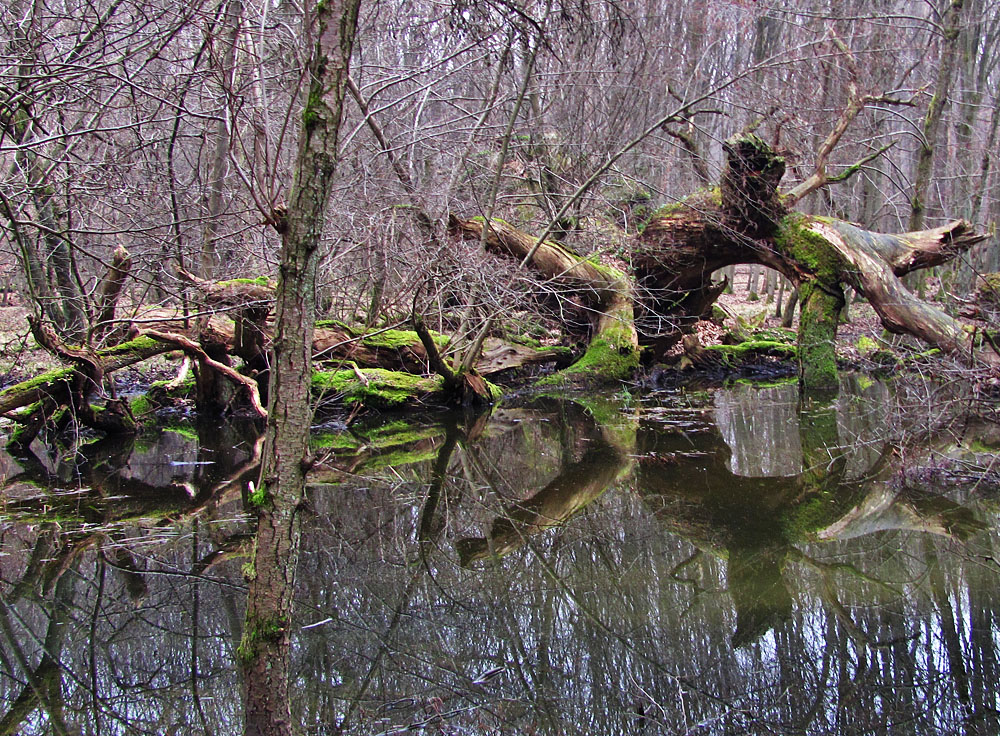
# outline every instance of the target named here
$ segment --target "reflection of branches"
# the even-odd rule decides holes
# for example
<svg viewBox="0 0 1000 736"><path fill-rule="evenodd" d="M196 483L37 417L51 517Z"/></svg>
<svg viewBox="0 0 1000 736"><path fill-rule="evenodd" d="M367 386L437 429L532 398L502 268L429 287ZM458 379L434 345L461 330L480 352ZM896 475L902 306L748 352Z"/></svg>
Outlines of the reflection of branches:
<svg viewBox="0 0 1000 736"><path fill-rule="evenodd" d="M794 546L789 553L789 557L794 561L800 562L827 576L831 573L840 572L846 573L859 579L877 586L897 597L902 597L903 593L887 583L866 573L849 563L838 562L830 563L820 561L806 554Z"/></svg>
<svg viewBox="0 0 1000 736"><path fill-rule="evenodd" d="M24 676L26 684L0 720L0 735L17 734L20 726L40 704L48 714L50 724L57 735L64 736L68 731L62 717L63 708L61 686L62 664L60 660L68 620L68 608L72 600L75 576L68 570L59 576L54 589L51 612L42 647L41 659L36 667L31 667L20 645L10 619L10 609L0 597L0 629Z"/></svg>
<svg viewBox="0 0 1000 736"><path fill-rule="evenodd" d="M898 637L883 641L873 639L857 625L850 613L839 599L833 579L833 572L847 572L861 579L879 586L897 596L903 595L887 584L863 573L852 565L845 563L823 563L812 558L793 547L789 554L792 558L807 565L818 573L821 578L820 598L845 629L850 637L860 649L865 647L876 648L890 648L898 644L914 639L917 635Z"/></svg>
<svg viewBox="0 0 1000 736"><path fill-rule="evenodd" d="M400 599L393 611L393 615L385 632L381 637L379 647L354 696L350 701L346 711L340 722L332 732L337 736L344 733L351 720L360 708L362 700L373 680L376 673L380 667L383 659L389 650L392 638L409 605L422 571L424 567L418 566L414 570Z"/></svg>
<svg viewBox="0 0 1000 736"><path fill-rule="evenodd" d="M703 552L701 549L697 549L694 553L674 566L669 573L669 578L681 584L690 586L695 593L699 594L705 591L694 578L683 578L679 576L679 573L702 558Z"/></svg>

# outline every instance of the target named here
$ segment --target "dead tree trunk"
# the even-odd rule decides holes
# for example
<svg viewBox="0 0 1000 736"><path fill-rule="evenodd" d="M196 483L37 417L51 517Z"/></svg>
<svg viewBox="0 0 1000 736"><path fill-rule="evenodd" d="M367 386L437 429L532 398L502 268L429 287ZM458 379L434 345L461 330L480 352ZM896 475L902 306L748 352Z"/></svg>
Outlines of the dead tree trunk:
<svg viewBox="0 0 1000 736"><path fill-rule="evenodd" d="M570 289L583 303L591 314L592 332L589 346L583 357L558 375L557 382L576 383L623 380L630 377L638 365L638 342L633 313L633 292L628 278L618 270L581 257L557 242L546 240L540 243L533 237L500 220L493 220L484 235L484 221L480 219L465 220L451 217L448 228L451 232L466 239L483 242L487 250L524 261L543 277Z"/></svg>
<svg viewBox="0 0 1000 736"><path fill-rule="evenodd" d="M784 171L784 160L756 136L744 136L726 141L727 165L719 188L701 192L656 214L632 247L637 280L645 307L639 323L642 341L661 349L673 344L696 321L705 315L725 284L712 282L711 273L734 263L758 263L778 270L796 285L802 310L798 335L801 382L808 389L836 389L837 379L834 343L846 285L852 287L869 300L888 330L915 335L943 351L1000 371L1000 356L990 347L981 345L957 321L911 294L898 278L912 271L945 263L984 238L965 221L956 221L932 230L888 235L874 233L834 218L805 216L787 209L800 195L782 197L777 188Z"/></svg>

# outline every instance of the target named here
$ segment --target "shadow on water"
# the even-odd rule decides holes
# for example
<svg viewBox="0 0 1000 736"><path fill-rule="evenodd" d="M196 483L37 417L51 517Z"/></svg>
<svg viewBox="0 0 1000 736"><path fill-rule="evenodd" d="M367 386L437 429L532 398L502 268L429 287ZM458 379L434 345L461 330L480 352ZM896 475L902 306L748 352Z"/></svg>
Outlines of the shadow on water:
<svg viewBox="0 0 1000 736"><path fill-rule="evenodd" d="M995 733L997 728L997 609L995 427L959 418L965 435L954 434L955 416L940 414L933 435L913 429L902 391L854 377L834 402L801 403L795 385L739 385L704 392L546 397L502 407L489 417L448 416L317 430L299 572L290 673L293 713L303 733L707 733ZM0 461L5 480L0 539L0 733L236 733L243 722L234 647L240 641L251 535L244 509L249 481L255 480L261 448L256 426L167 427L128 443L81 442Z"/></svg>

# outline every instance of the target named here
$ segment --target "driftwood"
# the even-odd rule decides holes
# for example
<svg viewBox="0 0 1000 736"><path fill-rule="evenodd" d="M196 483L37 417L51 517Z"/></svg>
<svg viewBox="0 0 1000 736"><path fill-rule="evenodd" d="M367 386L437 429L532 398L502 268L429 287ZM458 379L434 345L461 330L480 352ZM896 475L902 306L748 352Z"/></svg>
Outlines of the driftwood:
<svg viewBox="0 0 1000 736"><path fill-rule="evenodd" d="M247 392L252 407L259 416L266 418L268 413L261 403L259 390L256 382L231 368L210 358L198 344L185 336L177 334L149 329L144 334L166 343L172 344L206 364L216 371L243 387Z"/></svg>

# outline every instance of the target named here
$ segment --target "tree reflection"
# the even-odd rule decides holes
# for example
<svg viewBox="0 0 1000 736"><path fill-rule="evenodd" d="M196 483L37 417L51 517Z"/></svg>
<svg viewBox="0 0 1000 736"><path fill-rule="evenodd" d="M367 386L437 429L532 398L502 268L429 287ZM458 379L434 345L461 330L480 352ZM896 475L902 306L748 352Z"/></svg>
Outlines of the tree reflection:
<svg viewBox="0 0 1000 736"><path fill-rule="evenodd" d="M843 392L835 403L799 405L794 389L735 387L706 395L610 402L541 400L503 407L489 421L453 415L415 425L354 426L350 437L316 438L319 463L311 473L289 638L291 655L287 678L293 723L303 733L382 734L407 732L558 733L993 733L997 727L997 565L994 560L995 508L982 487L945 488L932 473L902 472L886 395ZM0 563L0 733L232 733L243 724L234 651L243 634L243 568L249 543L242 499L260 447L253 431L213 428L196 444L176 433L122 448L10 460ZM754 458L783 448L799 453L794 458ZM239 452L216 454L215 437Z"/></svg>

